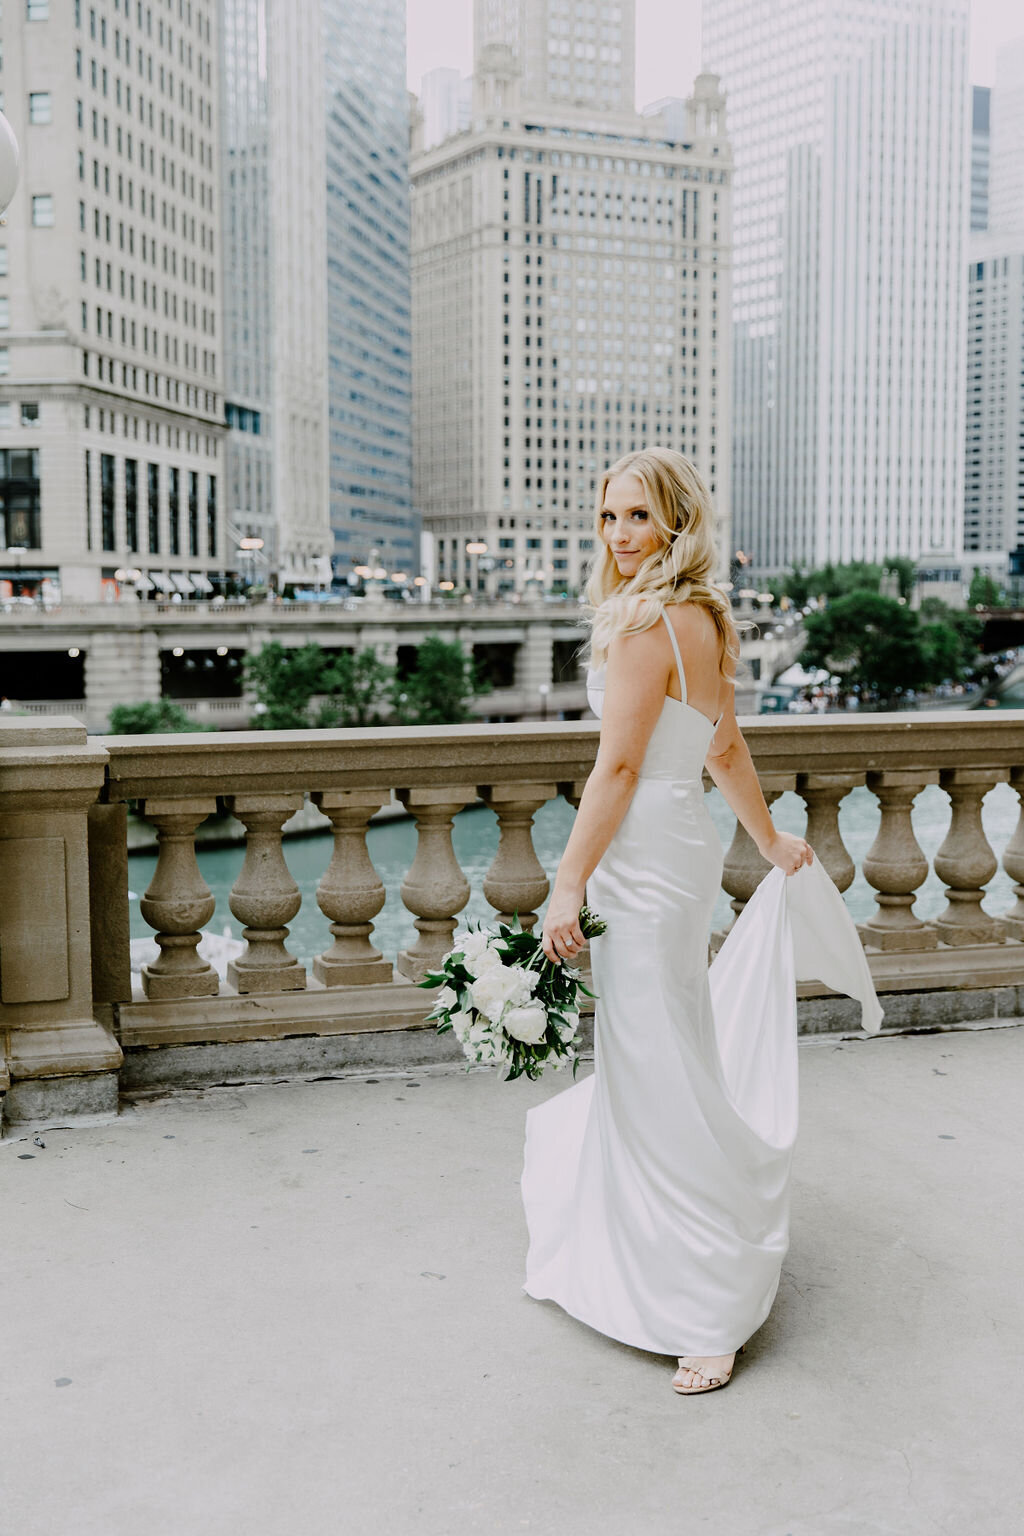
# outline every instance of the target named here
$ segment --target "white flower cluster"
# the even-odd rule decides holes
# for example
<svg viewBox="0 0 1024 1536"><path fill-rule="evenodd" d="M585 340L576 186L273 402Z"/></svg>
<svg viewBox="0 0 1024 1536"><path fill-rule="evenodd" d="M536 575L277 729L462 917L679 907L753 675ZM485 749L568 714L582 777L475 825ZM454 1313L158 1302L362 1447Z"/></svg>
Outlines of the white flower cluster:
<svg viewBox="0 0 1024 1536"><path fill-rule="evenodd" d="M513 1058L512 1040L530 1047L544 1043L549 1024L548 1004L535 994L541 981L538 970L510 963L500 935L488 930L456 932L445 964L455 959L471 979L465 987L441 986L429 1017L450 1026L470 1061L508 1066ZM554 1021L560 1040L568 1049L561 1059L550 1058L555 1067L574 1061L576 1053L572 1048L578 1024L578 1010L568 1011L563 1004L559 1011L567 1022Z"/></svg>
<svg viewBox="0 0 1024 1536"><path fill-rule="evenodd" d="M454 947L462 951L466 967L476 976L469 989L474 1008L493 1026L495 1032L504 1029L514 1038L530 1043L537 1043L543 1039L547 1028L547 1014L542 1005L530 1002L539 980L537 972L520 967L504 965L495 936L482 931L455 934ZM468 1042L475 1045L474 1034L492 1034L480 1021L473 1027L470 1015L462 1014L458 1022L466 1029ZM459 1026L453 1016L453 1027L461 1040Z"/></svg>

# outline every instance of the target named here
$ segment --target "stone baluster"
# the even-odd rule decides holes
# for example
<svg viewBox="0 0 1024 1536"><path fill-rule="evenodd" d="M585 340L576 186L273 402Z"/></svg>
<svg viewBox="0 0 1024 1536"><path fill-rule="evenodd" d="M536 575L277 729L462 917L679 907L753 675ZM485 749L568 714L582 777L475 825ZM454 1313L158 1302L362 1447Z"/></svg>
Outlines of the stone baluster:
<svg viewBox="0 0 1024 1536"><path fill-rule="evenodd" d="M863 782L863 776L845 773L800 773L797 778L797 792L804 801L807 811L806 839L839 891L845 891L854 880L855 864L842 840L838 817L840 803L854 786Z"/></svg>
<svg viewBox="0 0 1024 1536"><path fill-rule="evenodd" d="M507 783L480 787L479 795L498 815L500 837L498 850L485 878L483 889L500 922L511 923L516 912L523 928L532 930L537 920L536 908L542 904L548 892L549 882L533 847L531 830L535 813L558 793L555 783Z"/></svg>
<svg viewBox="0 0 1024 1536"><path fill-rule="evenodd" d="M417 847L415 857L400 891L404 904L416 917L417 940L410 949L400 952L396 968L404 978L419 982L427 971L436 967L449 949L456 924L456 915L469 901L470 887L455 857L451 836L454 815L477 798L475 787L469 784L436 788L424 787L397 790L398 798L415 817L417 828Z"/></svg>
<svg viewBox="0 0 1024 1536"><path fill-rule="evenodd" d="M982 801L988 790L1008 777L1006 770L970 768L942 769L939 782L949 795L952 805L952 819L948 833L934 860L935 871L946 885L947 905L934 921L939 937L946 945L961 945L1002 942L1004 935L1001 923L984 912L981 905L985 886L997 869L997 859L984 834L981 813Z"/></svg>
<svg viewBox="0 0 1024 1536"><path fill-rule="evenodd" d="M207 817L216 813L216 799L148 799L141 802L141 814L157 828L158 856L153 877L139 905L144 920L155 930L161 956L151 965L142 966L142 985L147 996L155 1001L213 996L219 992L219 976L213 967L197 953L202 927L215 913L215 899L199 870L195 850L195 830Z"/></svg>
<svg viewBox="0 0 1024 1536"><path fill-rule="evenodd" d="M330 923L335 942L313 961L314 976L326 986L373 984L393 981L393 967L370 942L374 919L386 901L386 890L369 856L365 835L371 818L390 798L387 792L373 790L333 791L313 793L312 800L331 821L334 841L332 859L317 887L317 902Z"/></svg>
<svg viewBox="0 0 1024 1536"><path fill-rule="evenodd" d="M227 807L246 827L246 855L229 899L230 910L242 922L247 948L243 955L228 964L228 980L240 994L285 992L303 989L307 983L304 968L286 949L287 926L301 907L301 894L288 869L282 850L282 826L304 804L301 792L232 796L226 798Z"/></svg>
<svg viewBox="0 0 1024 1536"><path fill-rule="evenodd" d="M1004 935L1011 939L1024 940L1024 767L1015 767L1010 771L1009 782L1016 792L1020 801L1020 812L1015 830L1004 852L1003 859L1004 870L1014 881L1015 903L1002 918Z"/></svg>
<svg viewBox="0 0 1024 1536"><path fill-rule="evenodd" d="M762 856L741 822L737 819L733 838L724 858L722 884L729 896L734 915L727 929L712 937L712 949L717 949L762 880L772 867ZM795 775L766 773L759 778L763 795L769 808L787 790L795 788Z"/></svg>
<svg viewBox="0 0 1024 1536"><path fill-rule="evenodd" d="M912 909L917 891L928 875L928 860L917 842L912 823L912 805L925 784L938 783L938 772L885 770L867 773L867 786L880 802L881 817L876 837L862 864L863 874L876 893L877 912L858 928L865 945L883 951L915 951L934 948L939 941L935 929L915 916Z"/></svg>

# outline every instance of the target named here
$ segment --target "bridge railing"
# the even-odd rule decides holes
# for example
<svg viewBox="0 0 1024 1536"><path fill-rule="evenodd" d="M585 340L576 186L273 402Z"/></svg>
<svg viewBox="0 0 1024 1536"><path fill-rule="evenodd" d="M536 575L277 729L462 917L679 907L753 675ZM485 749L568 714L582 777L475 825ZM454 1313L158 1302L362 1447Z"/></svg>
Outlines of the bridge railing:
<svg viewBox="0 0 1024 1536"><path fill-rule="evenodd" d="M594 761L598 736L593 722L90 738L74 722L5 721L0 732L0 863L6 899L0 918L0 1021L7 1032L9 1069L15 1079L110 1071L122 1049L415 1028L430 1004L415 984L448 948L472 891L451 842L454 816L480 799L495 811L500 840L481 890L492 912L532 923L548 895L548 879L532 843L533 816L558 794L576 805ZM865 785L881 808L877 835L859 870L875 894L875 911L859 926L879 992L916 1001L912 1022L928 1023L928 998L943 993L941 1021L976 1016L978 1007L1024 1013L1024 812L1001 855L1014 898L995 915L981 904L999 863L981 824L981 800L999 782L1024 795L1024 711L993 713L751 718L742 722L768 802L792 790L806 807L808 839L840 890L848 890L857 868L840 832L839 809L849 792ZM198 949L216 906L196 861L195 830L225 808L245 826L246 854L229 900L246 942L223 978ZM315 893L324 944L308 967L290 951L289 932L303 899L285 858L281 829L309 797L334 833ZM396 952L383 953L373 926L387 896L366 844L371 819L393 794L416 822L416 847L400 889L409 927ZM129 805L152 825L158 838L157 868L139 904L159 951L132 986L126 828ZM739 824L725 855L723 883L736 917L768 868ZM931 862L917 842L910 813L915 798L928 785L939 785L951 802L950 830ZM945 907L928 920L913 909L931 867L945 886ZM811 1028L856 1024L842 1010L818 1015ZM805 984L803 995L824 997L828 989Z"/></svg>

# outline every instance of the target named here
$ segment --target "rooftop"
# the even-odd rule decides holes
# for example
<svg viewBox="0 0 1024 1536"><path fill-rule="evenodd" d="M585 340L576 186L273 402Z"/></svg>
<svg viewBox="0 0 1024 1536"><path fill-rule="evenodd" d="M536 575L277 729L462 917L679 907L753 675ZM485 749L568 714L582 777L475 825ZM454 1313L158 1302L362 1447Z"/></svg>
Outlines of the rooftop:
<svg viewBox="0 0 1024 1536"><path fill-rule="evenodd" d="M5 1524L25 1536L336 1536L380 1530L393 1535L669 1536L688 1529L714 1536L928 1536L970 1528L996 1536L1018 1531L1024 1484L1021 1456L1024 1127L1019 1107L1024 1031L1011 1024L909 1036L813 1037L801 1041L802 1126L794 1165L792 1243L773 1313L738 1364L730 1389L690 1401L670 1392L671 1362L613 1343L520 1291L526 1238L518 1190L525 1109L565 1085L564 1077L505 1085L486 1072L438 1068L129 1099L116 1120L14 1135L0 1144L5 1257Z"/></svg>

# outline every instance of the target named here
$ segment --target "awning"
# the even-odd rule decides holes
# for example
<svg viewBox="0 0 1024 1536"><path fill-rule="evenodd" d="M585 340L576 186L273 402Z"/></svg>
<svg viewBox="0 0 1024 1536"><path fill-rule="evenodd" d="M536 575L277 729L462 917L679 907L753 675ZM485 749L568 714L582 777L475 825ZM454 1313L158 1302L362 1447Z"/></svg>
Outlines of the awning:
<svg viewBox="0 0 1024 1536"><path fill-rule="evenodd" d="M193 587L196 592L205 593L212 593L214 589L211 583L203 573L190 573L190 579Z"/></svg>
<svg viewBox="0 0 1024 1536"><path fill-rule="evenodd" d="M192 585L188 578L181 573L175 572L170 572L170 579L174 589L184 595L192 595L193 589Z"/></svg>
<svg viewBox="0 0 1024 1536"><path fill-rule="evenodd" d="M145 574L140 574L133 584L139 589L143 591L149 591L154 590L154 582L149 579Z"/></svg>
<svg viewBox="0 0 1024 1536"><path fill-rule="evenodd" d="M149 575L153 584L158 590L167 592L172 590L171 584L166 573L154 571L150 571Z"/></svg>

